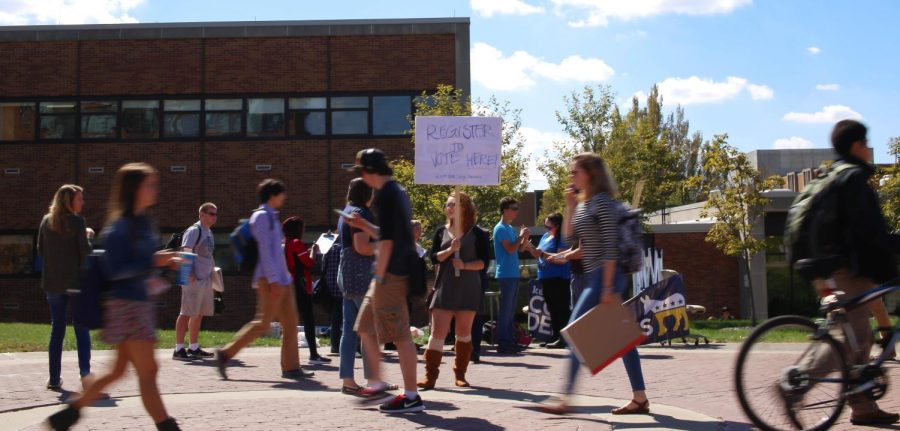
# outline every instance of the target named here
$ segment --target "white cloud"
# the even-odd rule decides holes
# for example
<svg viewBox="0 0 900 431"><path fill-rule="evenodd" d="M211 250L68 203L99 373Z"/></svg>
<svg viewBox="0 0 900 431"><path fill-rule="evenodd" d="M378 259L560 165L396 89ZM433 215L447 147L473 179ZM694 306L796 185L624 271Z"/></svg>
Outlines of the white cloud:
<svg viewBox="0 0 900 431"><path fill-rule="evenodd" d="M821 49L817 47L813 46L807 48L807 52L813 55L816 55L820 53L821 51Z"/></svg>
<svg viewBox="0 0 900 431"><path fill-rule="evenodd" d="M820 84L816 85L816 90L823 91L837 91L841 90L839 84L833 83L829 83L831 84Z"/></svg>
<svg viewBox="0 0 900 431"><path fill-rule="evenodd" d="M753 100L768 100L774 98L774 92L769 86L764 85L748 84L747 89L750 93Z"/></svg>
<svg viewBox="0 0 900 431"><path fill-rule="evenodd" d="M688 78L668 78L658 84L659 91L665 102L683 105L709 103L719 103L734 98L746 89L754 100L766 100L774 97L774 91L766 85L756 84L750 84L746 78L738 77L727 77L725 81L718 82L711 79L692 76ZM647 97L645 93L639 92L634 94L641 99Z"/></svg>
<svg viewBox="0 0 900 431"><path fill-rule="evenodd" d="M610 18L617 18L623 20L628 20L664 14L698 15L726 14L743 6L752 4L752 0L634 0L630 1L616 0L552 0L558 13L563 13L570 9L574 15L585 18L569 22L571 27L584 27L607 26Z"/></svg>
<svg viewBox="0 0 900 431"><path fill-rule="evenodd" d="M849 107L844 105L831 105L823 107L821 111L813 113L804 113L790 112L784 115L783 120L801 123L822 124L830 124L845 119L861 120L863 116Z"/></svg>
<svg viewBox="0 0 900 431"><path fill-rule="evenodd" d="M772 146L776 149L806 149L813 148L814 144L810 141L800 137L794 136L789 138L785 138L777 139Z"/></svg>
<svg viewBox="0 0 900 431"><path fill-rule="evenodd" d="M544 155L545 151L550 150L554 142L562 142L566 140L566 136L562 133L548 132L543 131L530 127L524 126L519 129L524 138L525 146L523 151L531 156L528 167L529 190L543 189L547 189L547 179L537 168L544 160Z"/></svg>
<svg viewBox="0 0 900 431"><path fill-rule="evenodd" d="M484 17L491 17L495 14L502 15L525 15L541 13L545 11L543 7L531 5L520 0L470 0L470 6L474 12Z"/></svg>
<svg viewBox="0 0 900 431"><path fill-rule="evenodd" d="M508 56L504 56L503 52L485 43L478 42L473 45L471 53L472 75L473 79L488 89L500 91L513 91L531 88L536 84L535 77L547 78L561 82L575 82L580 83L605 81L612 77L615 73L613 69L600 59L594 58L585 58L575 55L566 58L557 64L544 61L524 51L517 51Z"/></svg>
<svg viewBox="0 0 900 431"><path fill-rule="evenodd" d="M128 13L145 0L0 0L0 25L58 24L128 23L134 23L138 20Z"/></svg>

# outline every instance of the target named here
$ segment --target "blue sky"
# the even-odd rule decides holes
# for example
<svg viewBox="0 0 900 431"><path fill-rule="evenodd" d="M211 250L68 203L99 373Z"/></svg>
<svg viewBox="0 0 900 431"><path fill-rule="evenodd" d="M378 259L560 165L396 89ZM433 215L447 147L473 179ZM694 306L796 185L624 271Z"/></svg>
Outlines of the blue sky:
<svg viewBox="0 0 900 431"><path fill-rule="evenodd" d="M224 0L0 0L0 24L146 22L451 17L471 17L473 95L484 99L493 94L521 109L527 147L537 159L553 140L564 139L553 112L563 108L563 96L586 85L611 85L623 105L658 82L668 109L682 103L693 130L701 130L705 137L728 132L731 143L746 151L757 149L827 147L830 127L841 118L859 118L870 127L870 145L874 146L877 162L891 162L886 143L891 136L900 136L900 90L896 84L900 63L898 54L900 3L887 0L840 1L788 0L593 0L311 1L262 0L253 2ZM545 182L532 170L532 185L539 188Z"/></svg>

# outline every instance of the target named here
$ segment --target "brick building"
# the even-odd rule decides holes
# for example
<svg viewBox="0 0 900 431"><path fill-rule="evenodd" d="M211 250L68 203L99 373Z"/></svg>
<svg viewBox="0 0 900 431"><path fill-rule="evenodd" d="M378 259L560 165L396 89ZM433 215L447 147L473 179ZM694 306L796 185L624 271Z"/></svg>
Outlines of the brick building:
<svg viewBox="0 0 900 431"><path fill-rule="evenodd" d="M342 207L350 174L344 170L359 149L379 146L392 158L413 156L413 148L406 133L415 95L449 83L469 94L469 18L444 19L195 23L0 27L0 202L0 297L3 321L50 321L41 291L34 245L37 227L57 187L68 182L85 187L85 216L90 227L101 228L112 175L126 162L146 161L161 171L161 198L153 213L165 237L194 223L200 203L210 200L219 206L219 222L216 228L217 262L226 269L230 260L226 233L256 206L255 185L265 177L285 180L289 194L282 216L298 215L306 220L310 237L336 223L331 208ZM211 325L230 329L251 318L254 302L246 277L226 275L227 316L210 320ZM178 311L177 290L162 299L161 325L170 325Z"/></svg>

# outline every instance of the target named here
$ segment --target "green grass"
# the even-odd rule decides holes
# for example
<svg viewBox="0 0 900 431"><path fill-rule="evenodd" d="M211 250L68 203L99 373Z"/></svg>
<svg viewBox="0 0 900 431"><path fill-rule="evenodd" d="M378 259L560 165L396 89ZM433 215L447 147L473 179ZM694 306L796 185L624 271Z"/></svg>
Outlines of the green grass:
<svg viewBox="0 0 900 431"><path fill-rule="evenodd" d="M708 338L711 343L737 343L741 342L749 335L752 330L750 320L733 320L729 321L713 320L704 320L702 321L690 321L691 333L697 335L702 335ZM770 343L794 343L807 341L809 331L799 330L782 330L770 334L762 341ZM898 317L892 317L893 324L896 325L898 321Z"/></svg>

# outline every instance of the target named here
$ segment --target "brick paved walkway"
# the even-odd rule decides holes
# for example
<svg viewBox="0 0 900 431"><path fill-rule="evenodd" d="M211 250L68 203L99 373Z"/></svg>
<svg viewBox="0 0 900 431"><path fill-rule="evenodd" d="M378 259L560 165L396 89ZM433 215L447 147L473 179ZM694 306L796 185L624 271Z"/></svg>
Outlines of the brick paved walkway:
<svg viewBox="0 0 900 431"><path fill-rule="evenodd" d="M521 356L484 356L481 364L470 366L469 380L476 388L462 389L452 387L452 355L445 356L438 390L425 392L426 413L395 416L382 415L374 405L359 405L354 398L341 394L336 365L309 367L317 373L311 381L296 382L280 379L277 348L251 348L239 354L239 364L229 370L230 381L220 381L210 362L172 362L169 350L156 352L161 365L159 385L170 413L188 430L350 429L395 430L427 428L451 430L522 430L623 429L745 430L750 428L736 401L732 381L736 347L728 345L703 348L642 348L643 368L653 415L624 417L611 416L608 411L626 402L630 394L625 368L617 362L593 378L584 373L577 388L578 413L564 418L545 415L533 410L534 403L547 399L559 392L564 368L563 351L534 349ZM47 374L45 353L0 354L0 429L37 429L45 416L59 409L63 394L42 389ZM88 410L76 429L154 429L139 400L133 370L126 377L108 391L115 397ZM65 352L63 360L64 388L78 389L75 352ZM93 368L102 373L112 362L111 352L94 352ZM894 387L880 404L888 410L900 411L900 395ZM400 382L399 367L392 353L384 370L389 381ZM898 366L895 362L889 371L892 385L898 383ZM851 429L846 412L835 429ZM773 362L783 355L779 350L792 348L783 345L770 352Z"/></svg>

